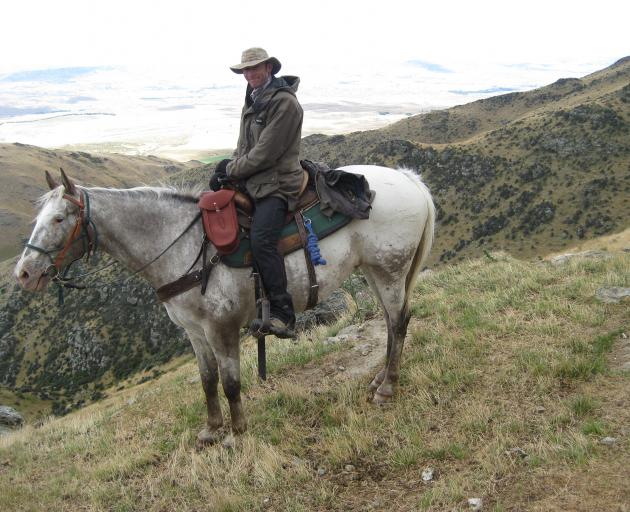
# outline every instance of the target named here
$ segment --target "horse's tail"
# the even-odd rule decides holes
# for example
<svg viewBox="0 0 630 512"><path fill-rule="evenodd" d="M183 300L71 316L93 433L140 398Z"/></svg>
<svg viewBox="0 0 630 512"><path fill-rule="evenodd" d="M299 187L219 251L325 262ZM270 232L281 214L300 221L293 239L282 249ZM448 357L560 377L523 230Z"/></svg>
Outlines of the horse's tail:
<svg viewBox="0 0 630 512"><path fill-rule="evenodd" d="M423 265L426 261L433 245L436 213L434 203L430 191L417 174L412 171L402 170L405 174L420 190L425 201L427 210L427 218L422 230L422 234L408 274L406 278L405 287L405 310L407 309L414 287L417 277ZM404 315L408 315L407 310Z"/></svg>

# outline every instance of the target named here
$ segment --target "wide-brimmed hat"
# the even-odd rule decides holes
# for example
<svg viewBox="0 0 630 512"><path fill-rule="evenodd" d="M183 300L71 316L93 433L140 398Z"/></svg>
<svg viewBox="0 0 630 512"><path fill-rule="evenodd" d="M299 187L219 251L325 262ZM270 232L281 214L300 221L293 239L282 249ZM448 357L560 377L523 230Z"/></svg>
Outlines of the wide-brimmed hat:
<svg viewBox="0 0 630 512"><path fill-rule="evenodd" d="M261 48L253 47L242 52L241 63L230 67L233 72L239 74L243 73L244 68L251 67L267 61L272 63L272 74L276 74L281 68L281 63L277 58L269 56L265 50Z"/></svg>

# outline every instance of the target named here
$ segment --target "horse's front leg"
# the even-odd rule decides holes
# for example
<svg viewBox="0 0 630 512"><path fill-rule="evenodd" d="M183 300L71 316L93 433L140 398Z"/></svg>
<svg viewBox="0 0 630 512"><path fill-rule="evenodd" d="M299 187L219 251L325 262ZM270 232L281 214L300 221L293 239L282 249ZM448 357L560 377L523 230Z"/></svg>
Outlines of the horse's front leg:
<svg viewBox="0 0 630 512"><path fill-rule="evenodd" d="M223 332L213 340L213 345L218 362L223 389L229 405L232 425L232 430L234 434L243 434L247 429L247 423L241 400L240 363L239 334L238 328Z"/></svg>
<svg viewBox="0 0 630 512"><path fill-rule="evenodd" d="M202 445L213 444L220 440L220 430L223 425L223 420L217 391L219 374L217 362L213 352L206 340L205 334L198 335L188 331L189 336L197 359L202 386L204 392L207 408L207 421L206 426L197 434L197 441Z"/></svg>

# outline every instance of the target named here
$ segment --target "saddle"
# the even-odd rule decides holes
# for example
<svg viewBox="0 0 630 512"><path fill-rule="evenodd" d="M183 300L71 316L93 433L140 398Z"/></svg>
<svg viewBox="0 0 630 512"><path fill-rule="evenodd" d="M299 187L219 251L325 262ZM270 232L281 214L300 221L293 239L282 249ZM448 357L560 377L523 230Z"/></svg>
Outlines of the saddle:
<svg viewBox="0 0 630 512"><path fill-rule="evenodd" d="M223 189L216 192L203 192L198 204L202 214L205 235L216 248L222 262L231 267L247 267L252 265L252 257L249 242L249 233L254 208L251 198L239 190ZM285 219L285 226L281 235L278 248L281 255L285 255L306 246L307 241L304 213L309 212L306 222L313 227L311 216L315 214L319 218L319 209L311 210L319 204L319 198L307 171L303 169L303 179L300 194L295 212L288 213ZM329 225L326 230L320 230L322 237L332 233ZM340 218L336 218L332 225L340 229ZM315 227L320 226L319 221Z"/></svg>

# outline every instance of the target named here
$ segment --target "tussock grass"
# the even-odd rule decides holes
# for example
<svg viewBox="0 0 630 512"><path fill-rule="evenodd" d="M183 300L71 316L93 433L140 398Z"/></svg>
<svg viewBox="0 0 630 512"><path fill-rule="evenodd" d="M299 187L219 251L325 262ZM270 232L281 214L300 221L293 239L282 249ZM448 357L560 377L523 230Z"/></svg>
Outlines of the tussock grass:
<svg viewBox="0 0 630 512"><path fill-rule="evenodd" d="M194 437L205 421L205 407L193 363L183 365L150 383L118 392L115 396L63 418L55 418L0 439L0 510L111 510L120 511L197 510L228 511L273 510L465 510L467 497L483 497L486 510L572 510L619 509L629 498L622 470L630 464L628 374L610 369L607 357L622 332L628 332L627 305L598 303L593 296L600 285L629 286L630 256L622 254L600 262L574 260L562 267L518 261L502 253L486 258L448 267L420 280L413 295L412 320L403 357L400 391L391 405L378 408L366 402L369 376L334 384L311 370L344 347L322 343L350 320L306 335L296 343L277 339L268 344L270 379L262 385L256 379L254 343L243 344L244 401L249 420L249 433L237 438L233 448L220 445L197 452ZM436 475L432 483L421 482L421 471L432 466ZM598 442L603 435L620 438L613 450Z"/></svg>

